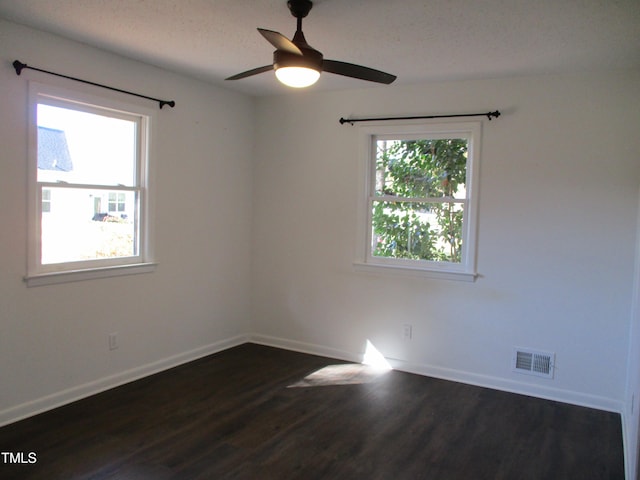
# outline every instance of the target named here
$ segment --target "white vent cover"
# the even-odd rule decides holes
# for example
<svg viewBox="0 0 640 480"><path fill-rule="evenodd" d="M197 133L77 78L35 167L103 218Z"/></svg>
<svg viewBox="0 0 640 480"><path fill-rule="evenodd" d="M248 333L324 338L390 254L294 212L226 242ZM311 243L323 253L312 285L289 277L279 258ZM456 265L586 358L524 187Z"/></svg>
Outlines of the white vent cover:
<svg viewBox="0 0 640 480"><path fill-rule="evenodd" d="M516 347L514 351L512 366L513 371L515 372L538 376L546 378L553 378L555 358L555 353L538 351Z"/></svg>

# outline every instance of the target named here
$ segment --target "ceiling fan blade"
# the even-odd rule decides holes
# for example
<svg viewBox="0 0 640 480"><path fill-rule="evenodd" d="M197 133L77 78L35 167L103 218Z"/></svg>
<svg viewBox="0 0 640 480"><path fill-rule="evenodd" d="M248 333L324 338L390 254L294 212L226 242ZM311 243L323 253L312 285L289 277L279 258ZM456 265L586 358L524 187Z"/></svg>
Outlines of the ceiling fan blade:
<svg viewBox="0 0 640 480"><path fill-rule="evenodd" d="M286 37L278 32L273 31L265 29L258 28L258 30L269 43L270 43L278 50L285 51L290 53L299 55L303 55L302 51L290 40Z"/></svg>
<svg viewBox="0 0 640 480"><path fill-rule="evenodd" d="M268 65L260 67L254 69L243 72L227 78L224 80L236 80L263 73L268 71L273 70L273 65Z"/></svg>
<svg viewBox="0 0 640 480"><path fill-rule="evenodd" d="M345 76L379 83L388 84L392 83L397 77L394 75L370 68L358 65L332 60L325 60L323 62L323 71Z"/></svg>

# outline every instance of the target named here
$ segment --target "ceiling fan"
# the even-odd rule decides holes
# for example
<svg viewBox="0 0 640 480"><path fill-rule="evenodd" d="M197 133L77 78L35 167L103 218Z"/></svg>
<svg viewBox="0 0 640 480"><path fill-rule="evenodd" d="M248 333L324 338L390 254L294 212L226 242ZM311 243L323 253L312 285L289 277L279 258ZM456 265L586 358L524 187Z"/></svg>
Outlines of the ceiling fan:
<svg viewBox="0 0 640 480"><path fill-rule="evenodd" d="M396 79L394 75L370 68L340 61L324 59L322 53L311 47L307 42L302 31L302 19L307 16L313 5L311 0L288 0L287 5L291 13L297 20L297 27L294 37L290 40L279 32L258 28L263 37L276 48L273 54L273 63L246 71L227 78L226 80L236 80L273 70L275 70L276 77L284 84L292 87L301 88L314 84L318 79L322 71L378 83L389 84Z"/></svg>

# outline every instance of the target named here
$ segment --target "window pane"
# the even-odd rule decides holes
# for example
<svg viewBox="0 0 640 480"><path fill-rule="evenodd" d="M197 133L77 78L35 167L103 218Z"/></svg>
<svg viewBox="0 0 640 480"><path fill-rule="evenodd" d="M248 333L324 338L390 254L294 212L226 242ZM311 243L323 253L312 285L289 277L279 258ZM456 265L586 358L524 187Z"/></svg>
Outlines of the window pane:
<svg viewBox="0 0 640 480"><path fill-rule="evenodd" d="M38 182L56 182L61 181L69 183L101 185L118 185L133 186L135 181L136 149L136 140L137 122L42 104L38 104L37 114L38 124Z"/></svg>
<svg viewBox="0 0 640 480"><path fill-rule="evenodd" d="M455 139L395 140L377 140L375 191L376 195L386 195L406 197L410 198L425 197L437 198L442 197L465 198L466 194L466 170L468 143L467 139Z"/></svg>
<svg viewBox="0 0 640 480"><path fill-rule="evenodd" d="M461 263L462 231L464 204L456 202L436 203L402 202L392 202L374 201L372 211L372 255L380 257L435 261L443 261L457 263Z"/></svg>
<svg viewBox="0 0 640 480"><path fill-rule="evenodd" d="M50 190L46 189L42 189L42 211L43 213L47 213L51 211L50 204Z"/></svg>
<svg viewBox="0 0 640 480"><path fill-rule="evenodd" d="M41 256L41 264L46 264L133 256L137 254L137 227L134 212L136 201L136 192L127 192L123 193L128 210L117 214L101 211L101 206L108 206L109 193L104 190L98 190L67 188L48 188L50 195L51 212L42 215L41 228L42 251Z"/></svg>

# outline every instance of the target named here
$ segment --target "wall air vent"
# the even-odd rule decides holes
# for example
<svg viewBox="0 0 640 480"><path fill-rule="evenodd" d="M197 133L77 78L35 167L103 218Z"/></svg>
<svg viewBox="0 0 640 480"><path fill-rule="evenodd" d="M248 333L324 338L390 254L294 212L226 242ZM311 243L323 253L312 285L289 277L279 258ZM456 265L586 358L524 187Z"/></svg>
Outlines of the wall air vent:
<svg viewBox="0 0 640 480"><path fill-rule="evenodd" d="M514 372L538 376L546 378L553 378L555 358L555 353L538 351L516 347L514 351L512 366Z"/></svg>

